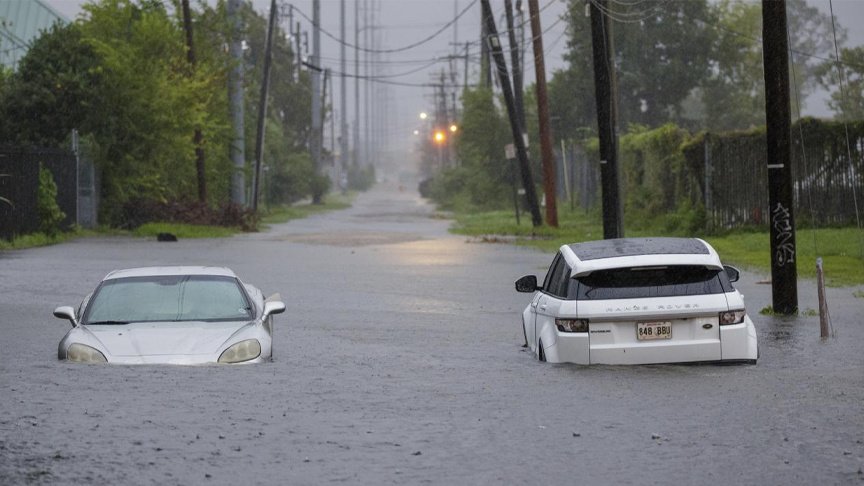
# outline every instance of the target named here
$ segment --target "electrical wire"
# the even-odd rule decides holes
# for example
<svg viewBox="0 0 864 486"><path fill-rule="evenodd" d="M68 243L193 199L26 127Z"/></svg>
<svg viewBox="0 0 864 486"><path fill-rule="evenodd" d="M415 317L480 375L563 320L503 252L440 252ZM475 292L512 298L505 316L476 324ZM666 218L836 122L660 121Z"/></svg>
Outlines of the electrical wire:
<svg viewBox="0 0 864 486"><path fill-rule="evenodd" d="M455 23L476 4L480 0L474 0L455 17L434 33L421 40L411 44L397 48L387 49L372 49L350 43L338 38L324 29L319 27L319 30L327 36L338 43L347 47L370 53L393 53L406 51L427 43L435 38L450 27ZM295 11L309 22L313 22L311 18L298 8L294 7Z"/></svg>
<svg viewBox="0 0 864 486"><path fill-rule="evenodd" d="M864 259L864 232L862 229L856 186L856 178L855 169L852 157L848 123L847 116L843 117L846 140L846 144L849 167L852 181L853 202L855 210L856 220L859 231L859 236L860 256ZM829 0L829 6L831 17L834 48L838 71L838 81L842 100L846 100L846 92L844 84L844 71L841 66L839 47L837 39L834 11L833 10L833 0Z"/></svg>

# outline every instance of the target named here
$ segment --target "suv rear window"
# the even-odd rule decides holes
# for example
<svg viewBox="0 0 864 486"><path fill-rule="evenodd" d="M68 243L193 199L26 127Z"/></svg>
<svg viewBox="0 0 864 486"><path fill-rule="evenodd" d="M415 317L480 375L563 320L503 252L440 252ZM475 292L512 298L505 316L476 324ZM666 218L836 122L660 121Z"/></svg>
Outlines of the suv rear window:
<svg viewBox="0 0 864 486"><path fill-rule="evenodd" d="M724 293L732 289L724 271L700 266L652 266L650 267L630 267L597 271L583 277L576 277L576 285L570 285L571 298L577 300L598 300L698 295Z"/></svg>

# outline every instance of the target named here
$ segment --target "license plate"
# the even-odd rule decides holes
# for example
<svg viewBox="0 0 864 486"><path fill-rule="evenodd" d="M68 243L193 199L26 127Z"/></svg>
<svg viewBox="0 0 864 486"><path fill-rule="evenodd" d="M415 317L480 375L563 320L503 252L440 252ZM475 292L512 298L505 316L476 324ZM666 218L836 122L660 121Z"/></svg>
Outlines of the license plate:
<svg viewBox="0 0 864 486"><path fill-rule="evenodd" d="M636 331L638 340L672 339L672 323L667 321L668 322L643 322L637 323Z"/></svg>

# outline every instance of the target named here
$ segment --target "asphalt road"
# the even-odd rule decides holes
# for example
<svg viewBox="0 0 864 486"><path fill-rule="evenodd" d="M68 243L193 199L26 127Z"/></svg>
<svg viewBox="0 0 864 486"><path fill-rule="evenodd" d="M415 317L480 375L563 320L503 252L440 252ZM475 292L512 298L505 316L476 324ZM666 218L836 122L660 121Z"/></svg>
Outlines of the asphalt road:
<svg viewBox="0 0 864 486"><path fill-rule="evenodd" d="M760 337L761 359L757 365L590 367L538 363L521 346L520 312L530 298L513 290L513 280L527 273L543 275L552 255L509 245L472 243L447 233L448 221L432 218L433 209L415 195L383 187L360 196L353 208L279 225L266 232L229 238L166 243L134 238L89 238L51 247L0 253L0 484L449 484L864 484L864 299L853 297L853 289L828 289L836 338L820 341L817 317L782 319L757 314L770 300L770 286L755 283L765 277L745 273L740 284ZM280 291L289 309L275 322L274 362L262 365L188 367L75 365L56 361L56 347L69 324L50 315L56 305L75 305L111 269L156 264L226 265L267 294ZM804 281L800 287L802 309L816 309L814 285Z"/></svg>

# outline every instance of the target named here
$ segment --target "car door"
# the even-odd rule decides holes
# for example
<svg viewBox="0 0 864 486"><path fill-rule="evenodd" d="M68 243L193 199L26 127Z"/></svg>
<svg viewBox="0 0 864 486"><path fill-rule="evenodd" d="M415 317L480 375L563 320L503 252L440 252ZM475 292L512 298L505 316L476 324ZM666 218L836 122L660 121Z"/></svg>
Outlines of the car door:
<svg viewBox="0 0 864 486"><path fill-rule="evenodd" d="M555 320L561 305L561 283L563 274L568 270L564 259L559 252L553 261L536 302L536 312L534 344L538 345L541 340L545 349L554 345L557 337L555 330Z"/></svg>

